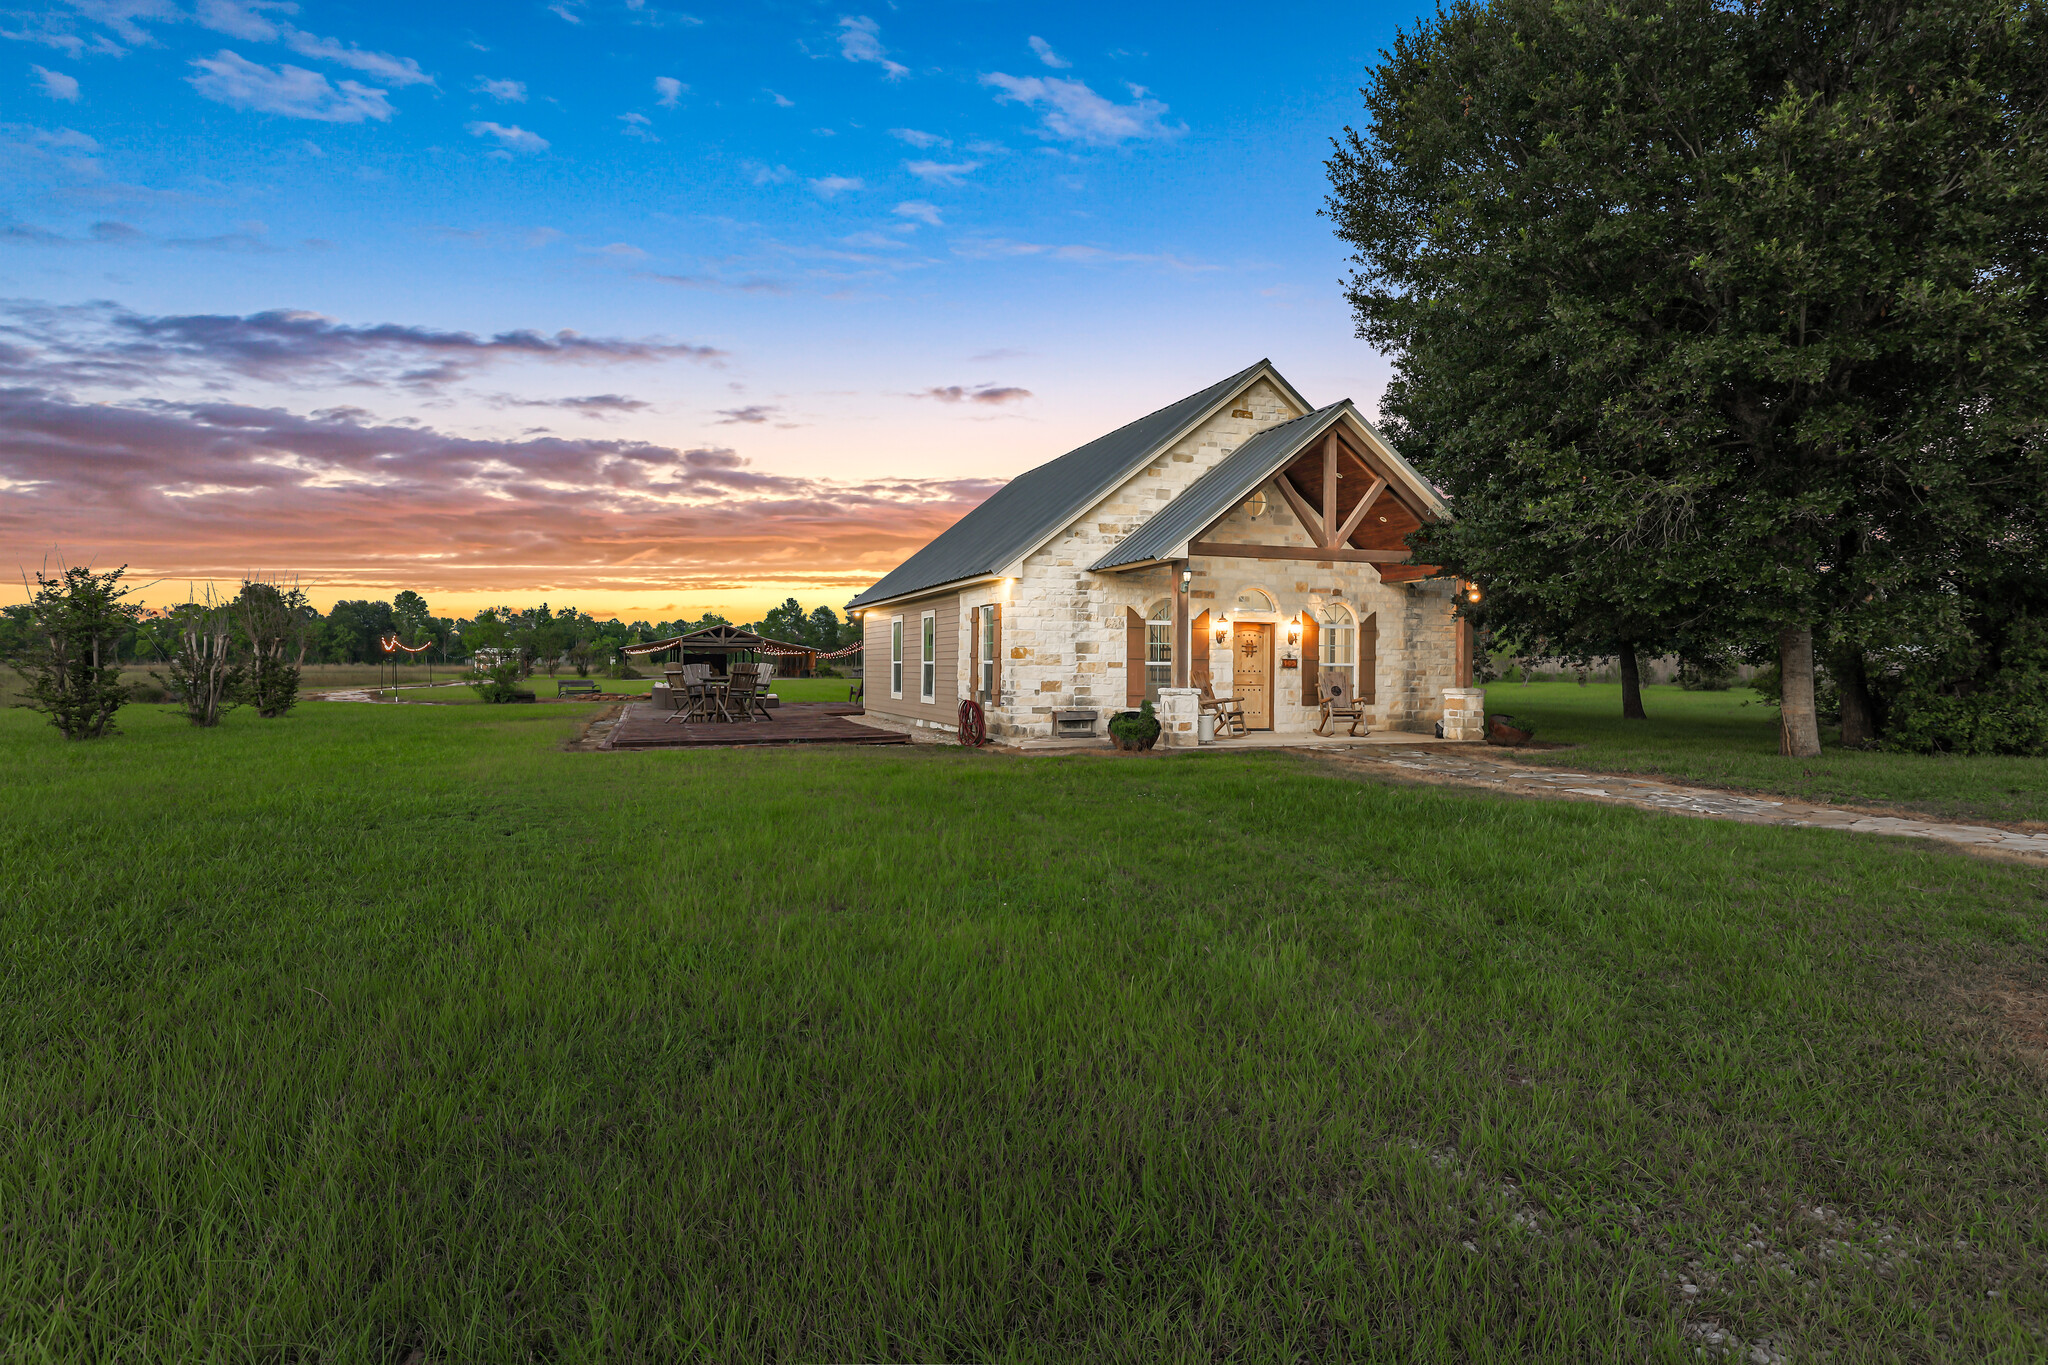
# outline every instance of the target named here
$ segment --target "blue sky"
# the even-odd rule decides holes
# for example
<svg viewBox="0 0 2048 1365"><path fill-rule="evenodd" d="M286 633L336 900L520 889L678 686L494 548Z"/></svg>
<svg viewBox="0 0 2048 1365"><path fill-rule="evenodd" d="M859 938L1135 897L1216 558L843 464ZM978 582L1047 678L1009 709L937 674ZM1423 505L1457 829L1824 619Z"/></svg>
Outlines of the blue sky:
<svg viewBox="0 0 2048 1365"><path fill-rule="evenodd" d="M403 6L201 0L75 0L0 13L0 291L0 381L23 405L0 417L0 546L31 566L51 549L178 578L295 570L331 598L416 586L451 607L547 595L608 613L740 611L786 595L840 601L1005 478L1266 355L1315 400L1377 402L1387 364L1353 336L1340 291L1345 255L1318 214L1329 138L1355 117L1363 69L1410 10L1316 6L679 6L666 0Z"/></svg>

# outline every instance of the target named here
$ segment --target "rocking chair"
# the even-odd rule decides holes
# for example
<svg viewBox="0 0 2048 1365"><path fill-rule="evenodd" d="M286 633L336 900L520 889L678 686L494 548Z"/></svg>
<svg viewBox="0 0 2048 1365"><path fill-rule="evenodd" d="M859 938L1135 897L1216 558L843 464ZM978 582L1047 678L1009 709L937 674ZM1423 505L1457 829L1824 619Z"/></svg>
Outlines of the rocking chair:
<svg viewBox="0 0 2048 1365"><path fill-rule="evenodd" d="M1227 733L1241 737L1246 731L1243 703L1234 697L1216 698L1209 679L1204 679L1200 684L1199 711L1215 716L1215 732L1219 737Z"/></svg>
<svg viewBox="0 0 2048 1365"><path fill-rule="evenodd" d="M1365 720L1363 705L1357 700L1349 680L1340 675L1333 677L1325 677L1318 685L1320 704L1319 721L1313 732L1324 736L1326 727L1336 720L1349 720L1351 737L1358 737Z"/></svg>

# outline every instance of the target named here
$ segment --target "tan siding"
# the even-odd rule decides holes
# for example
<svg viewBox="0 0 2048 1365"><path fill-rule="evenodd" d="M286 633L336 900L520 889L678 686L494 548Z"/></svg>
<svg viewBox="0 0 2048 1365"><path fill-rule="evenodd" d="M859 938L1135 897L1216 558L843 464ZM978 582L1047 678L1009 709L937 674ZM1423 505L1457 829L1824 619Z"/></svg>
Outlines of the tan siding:
<svg viewBox="0 0 2048 1365"><path fill-rule="evenodd" d="M867 613L863 621L866 628L866 674L865 707L870 713L936 723L949 728L956 723L959 705L960 609L958 593L911 600ZM935 698L929 705L920 700L920 666L921 618L926 611L935 612ZM904 629L903 697L890 697L890 651L892 618L901 615Z"/></svg>

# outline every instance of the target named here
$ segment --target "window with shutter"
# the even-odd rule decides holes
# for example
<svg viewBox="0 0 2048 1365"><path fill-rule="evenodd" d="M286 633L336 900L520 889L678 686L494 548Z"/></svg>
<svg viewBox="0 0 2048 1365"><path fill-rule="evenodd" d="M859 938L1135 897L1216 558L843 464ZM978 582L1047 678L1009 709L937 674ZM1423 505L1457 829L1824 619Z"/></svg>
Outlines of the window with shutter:
<svg viewBox="0 0 2048 1365"><path fill-rule="evenodd" d="M1319 669L1336 675L1347 684L1352 695L1357 697L1359 688L1366 685L1357 677L1357 632L1351 612L1341 603L1325 603L1318 611L1318 632L1320 639L1318 658Z"/></svg>
<svg viewBox="0 0 2048 1365"><path fill-rule="evenodd" d="M1171 686L1172 668L1173 602L1168 600L1156 604L1149 613L1146 625L1144 697L1157 703L1160 689Z"/></svg>

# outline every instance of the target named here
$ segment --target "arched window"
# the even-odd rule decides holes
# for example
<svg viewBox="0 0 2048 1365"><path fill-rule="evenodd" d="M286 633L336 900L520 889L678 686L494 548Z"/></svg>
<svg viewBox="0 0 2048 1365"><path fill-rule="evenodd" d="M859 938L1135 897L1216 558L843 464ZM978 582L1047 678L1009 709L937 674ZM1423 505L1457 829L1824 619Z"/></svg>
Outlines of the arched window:
<svg viewBox="0 0 2048 1365"><path fill-rule="evenodd" d="M1250 612L1276 612L1277 608L1274 598L1262 589L1254 587L1245 589L1238 595L1232 611L1239 613Z"/></svg>
<svg viewBox="0 0 2048 1365"><path fill-rule="evenodd" d="M1171 687L1173 626L1173 603L1168 599L1152 606L1146 624L1145 697L1157 702L1160 688Z"/></svg>
<svg viewBox="0 0 2048 1365"><path fill-rule="evenodd" d="M1319 641L1319 668L1323 673L1341 672L1344 681L1348 684L1347 695L1356 695L1357 632L1354 617L1342 603L1326 603L1318 609Z"/></svg>

